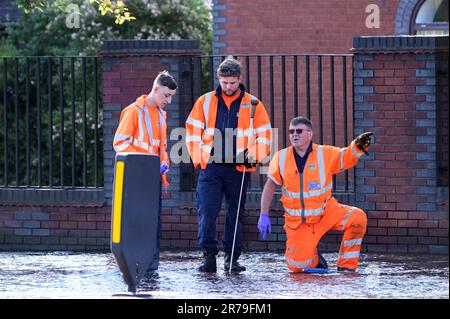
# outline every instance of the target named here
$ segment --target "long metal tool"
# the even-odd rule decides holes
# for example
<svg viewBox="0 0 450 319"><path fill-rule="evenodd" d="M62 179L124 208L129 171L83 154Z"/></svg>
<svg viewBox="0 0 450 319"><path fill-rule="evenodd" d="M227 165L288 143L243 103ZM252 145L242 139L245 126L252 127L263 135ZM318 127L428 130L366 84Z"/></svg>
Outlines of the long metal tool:
<svg viewBox="0 0 450 319"><path fill-rule="evenodd" d="M241 183L240 190L238 206L237 210L235 226L231 254L229 271L230 273L232 268L233 262L233 257L234 253L235 243L236 236L240 210L241 200L242 196L246 170L246 166L244 164L244 168L243 170ZM247 143L248 141L247 149L250 145L250 140L253 136L253 120L256 107L259 102L259 101L256 97L252 96L251 99L251 107L250 128L250 133Z"/></svg>

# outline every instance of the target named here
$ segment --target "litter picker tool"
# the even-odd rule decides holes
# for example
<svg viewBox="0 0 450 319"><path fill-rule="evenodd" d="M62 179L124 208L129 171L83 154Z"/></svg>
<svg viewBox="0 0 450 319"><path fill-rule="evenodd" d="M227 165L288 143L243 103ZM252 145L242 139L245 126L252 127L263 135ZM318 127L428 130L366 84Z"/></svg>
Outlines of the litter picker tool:
<svg viewBox="0 0 450 319"><path fill-rule="evenodd" d="M242 196L246 170L246 166L244 165L242 176L238 205L233 239L231 254L229 271L231 272L232 267L233 263L233 259L235 244L235 242L237 231L238 222L239 218L240 208ZM250 129L249 127L250 132L247 145L247 149L250 145L250 140L253 136L253 120L256 107L259 102L260 101L256 98L252 96L251 98Z"/></svg>

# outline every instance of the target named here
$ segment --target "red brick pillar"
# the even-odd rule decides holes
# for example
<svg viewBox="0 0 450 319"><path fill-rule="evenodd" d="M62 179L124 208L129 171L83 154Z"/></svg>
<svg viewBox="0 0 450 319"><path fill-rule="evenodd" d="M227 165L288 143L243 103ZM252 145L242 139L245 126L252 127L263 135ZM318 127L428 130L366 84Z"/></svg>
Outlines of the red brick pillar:
<svg viewBox="0 0 450 319"><path fill-rule="evenodd" d="M356 171L356 205L368 212L369 224L367 235L364 241L369 252L417 252L448 253L448 206L444 209L437 205L438 186L437 165L437 141L441 139L437 132L438 106L436 96L439 89L436 84L437 54L444 50L448 51L448 37L360 37L354 39L354 136L368 130L375 134L375 143L370 148L370 157L360 163ZM448 98L446 108L448 113Z"/></svg>

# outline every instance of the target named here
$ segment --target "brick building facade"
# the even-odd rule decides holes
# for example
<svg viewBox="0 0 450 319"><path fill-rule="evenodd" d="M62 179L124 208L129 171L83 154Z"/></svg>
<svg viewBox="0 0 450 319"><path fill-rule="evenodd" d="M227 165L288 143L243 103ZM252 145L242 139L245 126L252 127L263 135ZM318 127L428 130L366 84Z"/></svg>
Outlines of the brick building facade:
<svg viewBox="0 0 450 319"><path fill-rule="evenodd" d="M412 35L412 27L417 9L424 1L420 0L363 0L359 1L345 0L324 0L319 2L290 0L283 0L275 2L268 0L251 1L213 0L214 36L214 54L288 54L311 53L331 54L348 53L352 45L352 38L359 36L403 35Z"/></svg>
<svg viewBox="0 0 450 319"><path fill-rule="evenodd" d="M416 252L448 252L448 198L446 206L438 200L440 188L438 164L439 160L437 130L437 118L443 115L438 108L438 92L443 89L436 80L436 73L439 68L441 50L448 46L448 38L411 37L407 38L391 37L361 37L354 40L354 100L355 134L371 130L376 137L369 159L360 163L356 172L356 205L366 210L369 218L368 231L365 241L369 251Z"/></svg>

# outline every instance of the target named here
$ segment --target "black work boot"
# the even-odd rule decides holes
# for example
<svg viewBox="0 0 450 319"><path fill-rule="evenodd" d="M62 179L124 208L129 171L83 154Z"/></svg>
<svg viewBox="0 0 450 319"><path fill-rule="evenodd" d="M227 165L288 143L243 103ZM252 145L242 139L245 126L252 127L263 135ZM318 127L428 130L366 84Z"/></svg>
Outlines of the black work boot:
<svg viewBox="0 0 450 319"><path fill-rule="evenodd" d="M319 253L318 254L318 266L317 264L316 268L321 268L328 269L328 266L326 261L324 257Z"/></svg>
<svg viewBox="0 0 450 319"><path fill-rule="evenodd" d="M233 257L233 261L231 267L231 272L241 272L246 270L246 268L238 263L237 260L240 257L235 255ZM229 271L230 270L230 266L231 254L229 253L225 253L224 262L224 269L225 271Z"/></svg>
<svg viewBox="0 0 450 319"><path fill-rule="evenodd" d="M216 254L212 252L203 251L203 262L198 269L198 271L203 272L216 272L217 268L216 267Z"/></svg>
<svg viewBox="0 0 450 319"><path fill-rule="evenodd" d="M158 271L156 270L149 270L149 269L145 272L144 277L146 279L158 279L159 277Z"/></svg>

